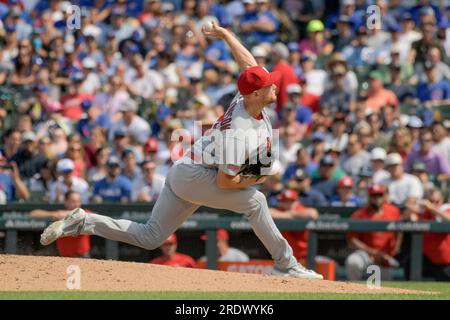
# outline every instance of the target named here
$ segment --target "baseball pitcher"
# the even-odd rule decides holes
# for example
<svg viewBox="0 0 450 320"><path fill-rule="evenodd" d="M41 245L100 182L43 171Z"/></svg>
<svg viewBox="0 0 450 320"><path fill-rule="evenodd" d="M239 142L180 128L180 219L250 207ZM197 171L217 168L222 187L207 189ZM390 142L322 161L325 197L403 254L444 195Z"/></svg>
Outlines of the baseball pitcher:
<svg viewBox="0 0 450 320"><path fill-rule="evenodd" d="M270 253L275 262L272 274L292 277L312 279L324 279L321 275L305 268L297 262L290 247L277 228L271 216L265 196L253 186L263 182L270 169L272 127L264 108L277 100L275 83L280 79L281 73L270 72L258 66L253 55L227 30L214 23L201 29L205 36L220 38L227 43L242 72L237 82L239 92L231 103L226 113L215 122L210 132L199 139L170 169L162 192L155 204L150 218L147 223L142 224L126 220L117 220L98 214L84 214L84 210L77 208L65 220L54 222L41 234L41 244L48 245L60 237L84 234L100 236L111 240L124 242L150 250L158 248L166 238L176 231L188 217L201 206L230 210L245 215L256 234Z"/></svg>

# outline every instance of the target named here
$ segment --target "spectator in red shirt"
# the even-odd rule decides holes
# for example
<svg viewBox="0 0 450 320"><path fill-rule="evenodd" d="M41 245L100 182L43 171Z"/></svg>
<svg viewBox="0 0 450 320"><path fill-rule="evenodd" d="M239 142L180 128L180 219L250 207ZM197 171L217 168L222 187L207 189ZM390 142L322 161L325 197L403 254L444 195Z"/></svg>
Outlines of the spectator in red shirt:
<svg viewBox="0 0 450 320"><path fill-rule="evenodd" d="M56 242L58 252L60 257L67 257L90 258L90 235L80 235L75 237L67 237L59 238ZM69 191L65 194L64 203L64 209L57 211L49 211L37 209L30 212L31 217L49 217L55 220L62 220L73 210L81 207L81 197L80 193L73 191Z"/></svg>
<svg viewBox="0 0 450 320"><path fill-rule="evenodd" d="M368 232L362 233L352 232L347 234L349 246L355 251L348 256L345 263L346 269L347 279L352 281L361 280L364 276L369 265L375 264L381 266L381 276L385 279L389 279L389 271L386 267L391 267L398 266L398 262L393 257L396 255L398 243L397 235L392 232ZM371 184L368 189L368 197L369 195L368 205L359 209L352 214L351 219L355 219L375 221L396 221L400 219L400 210L387 202L386 190L384 186L379 184Z"/></svg>
<svg viewBox="0 0 450 320"><path fill-rule="evenodd" d="M450 234L446 233L423 233L423 251L424 255L423 268L424 276L432 277L437 281L450 281ZM450 222L450 207L448 204L444 204L442 193L439 189L430 189L426 195L426 199L419 201L420 210L417 210L412 214L411 219L417 221L417 220L426 221Z"/></svg>
<svg viewBox="0 0 450 320"><path fill-rule="evenodd" d="M281 77L278 83L276 83L278 88L277 103L277 112L282 108L282 106L288 102L288 97L286 89L289 84L298 83L298 80L294 68L290 65L288 61L289 55L289 51L286 45L282 43L276 43L273 48L272 51L273 71L278 71L281 73Z"/></svg>
<svg viewBox="0 0 450 320"><path fill-rule="evenodd" d="M279 203L277 208L271 208L271 214L274 219L290 219L295 218L318 219L318 213L317 209L304 207L298 200L298 195L295 190L285 189L278 197ZM307 247L308 231L284 231L282 234L292 248L295 256L297 260L301 261L305 259L307 254Z"/></svg>
<svg viewBox="0 0 450 320"><path fill-rule="evenodd" d="M177 252L177 238L175 234L170 235L163 243L160 248L162 252L162 256L156 258L150 261L150 263L155 264L170 266L180 267L195 268L196 264L193 258L188 255L183 254Z"/></svg>
<svg viewBox="0 0 450 320"><path fill-rule="evenodd" d="M85 100L93 100L93 97L89 93L84 93L80 91L81 85L85 78L83 74L79 72L75 72L71 77L72 83L69 87L68 92L61 98L61 102L62 106L61 109L61 114L65 117L78 122L83 114L82 103Z"/></svg>

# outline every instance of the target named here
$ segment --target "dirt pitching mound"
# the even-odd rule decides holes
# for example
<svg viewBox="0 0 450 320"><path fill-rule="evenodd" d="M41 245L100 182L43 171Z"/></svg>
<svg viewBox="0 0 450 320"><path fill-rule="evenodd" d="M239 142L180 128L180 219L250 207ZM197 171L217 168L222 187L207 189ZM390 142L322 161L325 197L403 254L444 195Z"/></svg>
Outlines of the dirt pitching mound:
<svg viewBox="0 0 450 320"><path fill-rule="evenodd" d="M0 255L0 291L67 291L68 266L79 266L81 278L81 290L88 291L178 291L253 292L315 292L350 293L422 293L424 292L387 288L382 288L378 290L370 290L364 285L342 282L304 280L281 277L195 269L169 267L140 263L121 262L108 260L96 260L52 257L34 256Z"/></svg>

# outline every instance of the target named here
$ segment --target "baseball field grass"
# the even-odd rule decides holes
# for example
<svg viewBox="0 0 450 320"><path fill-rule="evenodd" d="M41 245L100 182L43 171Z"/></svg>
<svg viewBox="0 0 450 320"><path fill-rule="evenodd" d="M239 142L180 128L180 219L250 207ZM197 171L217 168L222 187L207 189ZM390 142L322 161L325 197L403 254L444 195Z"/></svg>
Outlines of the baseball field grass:
<svg viewBox="0 0 450 320"><path fill-rule="evenodd" d="M102 291L98 292L70 291L42 291L0 292L0 299L17 300L33 299L42 300L105 300L184 300L249 300L265 300L269 299L280 300L326 300L330 299L343 300L364 300L368 299L373 300L450 300L450 283L438 282L383 282L382 286L405 289L436 292L433 294L377 294L375 288L373 294L314 293L273 293L269 292L265 293L249 292L172 292L140 291L112 292Z"/></svg>

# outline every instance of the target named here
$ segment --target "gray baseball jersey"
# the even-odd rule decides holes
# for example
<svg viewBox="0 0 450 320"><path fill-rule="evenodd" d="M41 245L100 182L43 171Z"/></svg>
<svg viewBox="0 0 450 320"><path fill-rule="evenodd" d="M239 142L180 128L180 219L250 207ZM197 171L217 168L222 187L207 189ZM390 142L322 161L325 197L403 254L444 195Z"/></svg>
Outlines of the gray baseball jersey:
<svg viewBox="0 0 450 320"><path fill-rule="evenodd" d="M127 220L116 220L109 217L97 214L86 215L81 233L86 234L97 235L111 240L120 241L151 250L155 249L182 225L184 221L201 206L228 210L244 214L250 223L255 233L265 246L275 261L275 266L281 269L291 268L297 264L291 248L277 228L270 214L265 195L253 187L249 187L241 189L220 189L216 182L218 169L234 176L239 171L240 167L239 161L205 163L198 161L192 161L192 158L216 158L217 154L223 152L227 153L229 144L240 149L237 153L241 160L258 152L258 149L270 150L271 125L264 110L260 120L252 118L245 110L242 96L238 95L231 104L226 114L214 123L214 129L218 129L199 139L191 150L193 154L187 154L170 168L162 191L153 208L150 219L145 224L141 224ZM245 145L242 133L242 129L254 129L253 140ZM222 137L226 144L220 144Z"/></svg>
<svg viewBox="0 0 450 320"><path fill-rule="evenodd" d="M205 165L211 168L216 168L230 175L237 175L244 161L253 161L255 164L258 158L270 162L272 145L272 126L265 110L263 109L259 118L252 117L245 109L243 97L238 93L232 101L226 113L213 124L211 129L206 132L201 138L197 140L189 152L188 150L189 158L199 164Z"/></svg>

